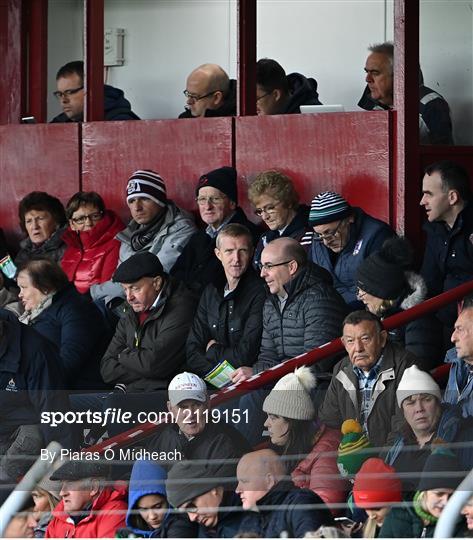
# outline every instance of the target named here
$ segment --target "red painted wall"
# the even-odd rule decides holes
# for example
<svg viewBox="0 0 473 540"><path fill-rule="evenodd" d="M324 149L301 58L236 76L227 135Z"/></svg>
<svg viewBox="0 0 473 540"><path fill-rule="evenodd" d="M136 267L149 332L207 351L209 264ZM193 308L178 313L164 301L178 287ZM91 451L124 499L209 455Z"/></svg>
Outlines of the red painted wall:
<svg viewBox="0 0 473 540"><path fill-rule="evenodd" d="M18 125L0 126L0 224L10 241L16 241L21 234L18 222L18 202L28 193L34 190L46 191L58 197L65 203L71 195L79 190L79 126L75 124L40 124L36 125Z"/></svg>
<svg viewBox="0 0 473 540"><path fill-rule="evenodd" d="M236 167L242 178L242 187L252 181L256 173L269 168L280 169L294 179L303 202L309 204L314 195L321 191L332 190L341 193L352 205L361 206L369 213L386 221L390 221L390 200L389 193L390 179L389 156L389 112L371 112L342 113L256 117L236 117Z"/></svg>
<svg viewBox="0 0 473 540"><path fill-rule="evenodd" d="M107 205L119 212L124 220L128 220L129 216L125 202L125 188L129 177L136 169L151 169L162 175L167 187L168 197L185 208L191 210L195 209L194 188L200 175L219 167L232 164L232 118L221 118L217 119L197 119L154 121L96 122L83 124L82 185L84 190L94 190L103 195Z"/></svg>
<svg viewBox="0 0 473 540"><path fill-rule="evenodd" d="M98 122L82 124L50 124L0 126L0 225L11 239L17 239L20 233L17 221L18 202L27 192L40 189L56 195L64 202L79 189L95 190L102 194L108 206L118 211L124 221L129 218L125 200L125 188L128 177L137 168L151 168L160 173L166 182L169 197L185 208L195 210L195 185L200 175L214 168L235 163L240 175L239 186L241 205L254 217L246 196L246 186L256 173L268 168L279 168L293 177L304 202L309 203L316 192L328 189L339 191L354 205L359 205L375 216L389 221L391 213L389 189L389 138L388 113L380 112L268 117L249 117L210 119L114 122Z"/></svg>

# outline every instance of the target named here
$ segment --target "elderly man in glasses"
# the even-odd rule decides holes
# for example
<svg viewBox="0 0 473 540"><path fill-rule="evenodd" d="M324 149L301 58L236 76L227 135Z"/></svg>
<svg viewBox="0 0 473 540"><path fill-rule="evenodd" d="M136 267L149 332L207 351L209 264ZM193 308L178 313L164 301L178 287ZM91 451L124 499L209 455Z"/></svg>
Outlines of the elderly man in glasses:
<svg viewBox="0 0 473 540"><path fill-rule="evenodd" d="M53 118L52 123L83 122L85 88L84 90L84 63L81 61L74 61L68 63L61 67L57 73L56 78L57 89L54 93L61 105L63 112L57 116ZM131 109L129 101L125 98L122 90L113 87L109 85L104 85L104 120L138 120L139 118Z"/></svg>
<svg viewBox="0 0 473 540"><path fill-rule="evenodd" d="M236 81L229 78L228 74L219 65L213 64L203 64L192 71L189 75L186 82L186 88L183 93L186 98L186 104L185 111L179 115L179 118L212 117L232 116L236 115Z"/></svg>
<svg viewBox="0 0 473 540"><path fill-rule="evenodd" d="M225 166L206 173L200 177L195 191L196 201L201 219L206 227L204 230L197 230L192 236L171 270L171 274L185 282L187 286L199 296L207 284L220 280L223 275L223 269L215 253L217 235L224 226L237 223L245 226L250 231L253 238L253 245L258 235L258 229L253 223L249 221L243 210L238 205L237 172L233 167Z"/></svg>
<svg viewBox="0 0 473 540"><path fill-rule="evenodd" d="M363 308L357 299L356 271L360 262L373 252L378 251L386 239L395 236L394 231L385 223L365 213L362 209L353 207L339 194L327 191L317 194L312 201L309 217L309 224L314 228L303 236L301 243L307 250L309 259L313 262L329 271L332 276L334 286L348 304L355 308Z"/></svg>

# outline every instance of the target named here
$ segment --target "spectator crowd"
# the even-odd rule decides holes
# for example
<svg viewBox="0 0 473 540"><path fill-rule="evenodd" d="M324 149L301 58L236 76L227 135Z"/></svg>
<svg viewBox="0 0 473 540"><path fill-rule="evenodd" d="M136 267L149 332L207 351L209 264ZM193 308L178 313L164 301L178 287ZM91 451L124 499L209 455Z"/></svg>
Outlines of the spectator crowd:
<svg viewBox="0 0 473 540"><path fill-rule="evenodd" d="M57 537L275 537L325 533L371 537L430 537L444 506L473 463L471 444L473 437L473 296L387 332L382 321L473 278L472 212L468 173L458 164L442 160L425 169L420 204L425 210L427 241L422 265L418 270L411 244L382 222L333 191L316 192L310 206L302 203L292 178L276 170L260 171L248 188L248 197L262 223L252 222L239 205L237 170L226 165L195 179L195 200L200 224L168 197L165 180L155 170L137 170L123 185L123 198L132 218L126 226L95 191L74 193L65 207L53 194L32 191L19 202L19 220L25 238L11 251L2 236L0 310L1 431L0 480L4 499L50 441L58 441L64 449L60 463L33 488L23 510L8 523L6 536ZM259 377L283 362L341 337L345 352L299 368L213 408L209 396L220 389ZM127 453L96 454L91 446L128 430L152 413L166 419L148 437L130 446ZM473 528L472 505L467 503L456 529L459 536ZM447 382L439 385L430 372L445 362L450 368Z"/></svg>
<svg viewBox="0 0 473 540"><path fill-rule="evenodd" d="M255 216L250 219L239 204L243 189L234 167L223 165L194 180L195 208L182 209L167 196L166 181L158 172L144 168L123 179L122 199L131 217L126 225L95 191L73 193L65 207L54 194L34 190L19 202L18 217L24 237L17 246L8 246L0 229L0 381L0 497L4 500L52 440L62 445L61 458L30 491L22 508L3 528L4 537L178 538L183 537L430 537L448 500L473 463L473 295L388 331L382 321L473 278L473 214L469 179L462 165L440 160L424 170L420 205L425 211L426 246L421 266L408 239L397 236L391 227L327 188L302 202L293 179L277 170L260 171L246 188ZM317 80L298 73L287 74L277 61L265 57L256 64L256 114L300 114L302 105L320 105ZM188 75L184 92L186 107L179 119L236 115L236 84L219 65L203 63ZM394 46L384 43L370 47L365 67L367 85L358 105L365 110L392 109ZM448 102L425 85L419 69L419 136L424 144L453 144ZM211 394L274 371L284 362L340 338L344 351L295 370L212 407ZM53 123L84 121L84 64L75 60L58 69L55 94L63 109ZM139 120L121 89L104 85L104 120ZM127 452L112 446L100 454L95 447L154 417L161 420L151 434L135 443L129 438ZM473 535L473 502L469 500L454 531L457 536ZM444 364L449 367L448 381L437 381L432 372Z"/></svg>

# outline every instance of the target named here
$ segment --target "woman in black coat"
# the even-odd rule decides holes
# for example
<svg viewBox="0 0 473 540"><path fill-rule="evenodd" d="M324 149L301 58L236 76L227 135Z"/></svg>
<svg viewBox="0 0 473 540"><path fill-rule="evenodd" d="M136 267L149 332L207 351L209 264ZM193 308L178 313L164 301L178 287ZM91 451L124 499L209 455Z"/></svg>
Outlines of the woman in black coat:
<svg viewBox="0 0 473 540"><path fill-rule="evenodd" d="M24 306L25 312L20 318L21 322L31 326L58 347L67 383L67 390L97 390L105 387L99 372L99 364L109 340L102 316L94 304L76 290L73 284L69 283L65 274L58 264L47 259L30 260L19 270L17 281L20 291L19 296Z"/></svg>
<svg viewBox="0 0 473 540"><path fill-rule="evenodd" d="M427 287L422 277L413 271L413 251L408 241L402 238L393 238L385 241L381 249L372 254L359 264L356 275L358 291L357 296L365 305L367 310L377 315L383 319L413 307L427 299ZM442 332L433 316L426 316L389 331L389 339L402 345L418 358L417 365L426 371L430 370L443 362L443 343Z"/></svg>

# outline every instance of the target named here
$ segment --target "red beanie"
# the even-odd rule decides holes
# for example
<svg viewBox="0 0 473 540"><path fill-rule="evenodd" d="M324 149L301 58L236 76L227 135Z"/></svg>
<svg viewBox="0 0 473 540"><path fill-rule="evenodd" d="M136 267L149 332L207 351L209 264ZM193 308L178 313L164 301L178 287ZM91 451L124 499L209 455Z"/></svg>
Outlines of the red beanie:
<svg viewBox="0 0 473 540"><path fill-rule="evenodd" d="M396 474L395 469L387 464L382 460L378 458L371 458L365 461L355 477L353 492L354 500L357 506L364 509L369 508L377 508L387 506L388 503L402 502L402 488L400 479Z"/></svg>

